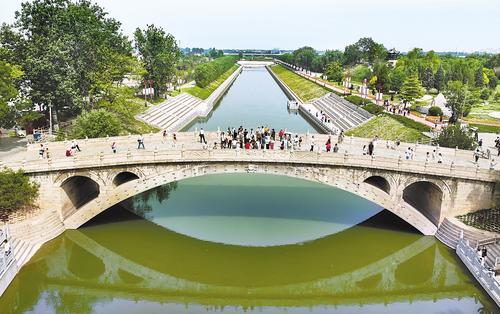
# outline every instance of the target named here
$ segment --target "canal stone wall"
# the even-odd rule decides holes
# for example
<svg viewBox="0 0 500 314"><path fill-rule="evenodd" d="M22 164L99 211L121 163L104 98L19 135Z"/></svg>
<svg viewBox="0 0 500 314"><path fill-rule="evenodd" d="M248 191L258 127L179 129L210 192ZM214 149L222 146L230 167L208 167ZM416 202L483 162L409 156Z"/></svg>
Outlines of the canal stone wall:
<svg viewBox="0 0 500 314"><path fill-rule="evenodd" d="M277 75L273 72L269 66L266 66L266 68L278 85L282 90L289 100L297 101L300 105L301 104L303 103L302 99L291 90Z"/></svg>

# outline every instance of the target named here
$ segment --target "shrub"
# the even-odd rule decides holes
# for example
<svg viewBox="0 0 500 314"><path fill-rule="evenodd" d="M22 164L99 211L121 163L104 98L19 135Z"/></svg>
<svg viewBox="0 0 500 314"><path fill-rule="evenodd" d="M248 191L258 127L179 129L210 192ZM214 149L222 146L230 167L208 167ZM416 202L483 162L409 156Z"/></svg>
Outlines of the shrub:
<svg viewBox="0 0 500 314"><path fill-rule="evenodd" d="M378 105L371 103L361 107L365 110L374 115L378 115L384 112L384 108Z"/></svg>
<svg viewBox="0 0 500 314"><path fill-rule="evenodd" d="M194 77L197 86L203 88L207 86L214 81L221 75L230 69L237 60L237 57L231 56L227 56L225 57L221 57L213 61L201 64L196 67L194 73Z"/></svg>
<svg viewBox="0 0 500 314"><path fill-rule="evenodd" d="M444 129L439 135L436 140L436 141L440 146L453 148L457 147L460 149L464 149L471 150L475 148L475 141L472 135L468 131L467 129L464 129L458 124L454 125L451 125Z"/></svg>
<svg viewBox="0 0 500 314"><path fill-rule="evenodd" d="M440 92L435 88L430 88L428 91L429 94L434 95L438 94Z"/></svg>
<svg viewBox="0 0 500 314"><path fill-rule="evenodd" d="M29 177L25 176L22 170L15 171L6 168L0 172L0 214L9 214L15 211L27 208L33 206L34 202L38 196L39 192L39 187L36 183L30 182Z"/></svg>
<svg viewBox="0 0 500 314"><path fill-rule="evenodd" d="M441 108L437 106L431 106L428 111L428 115L433 116L442 116L443 114L443 112Z"/></svg>
<svg viewBox="0 0 500 314"><path fill-rule="evenodd" d="M361 106L365 104L370 103L370 101L359 96L351 95L344 98L346 99L346 100L358 106Z"/></svg>
<svg viewBox="0 0 500 314"><path fill-rule="evenodd" d="M417 130L421 132L427 132L431 129L426 125L422 124L404 116L398 115L392 115L392 119L393 118L401 123L406 126L413 129Z"/></svg>
<svg viewBox="0 0 500 314"><path fill-rule="evenodd" d="M77 117L73 125L72 136L76 138L84 138L86 137L93 138L111 136L117 136L123 128L118 118L112 113L103 109L102 109L85 112Z"/></svg>
<svg viewBox="0 0 500 314"><path fill-rule="evenodd" d="M480 93L480 99L484 100L488 100L492 93L493 92L489 89L485 88L486 89L482 89Z"/></svg>

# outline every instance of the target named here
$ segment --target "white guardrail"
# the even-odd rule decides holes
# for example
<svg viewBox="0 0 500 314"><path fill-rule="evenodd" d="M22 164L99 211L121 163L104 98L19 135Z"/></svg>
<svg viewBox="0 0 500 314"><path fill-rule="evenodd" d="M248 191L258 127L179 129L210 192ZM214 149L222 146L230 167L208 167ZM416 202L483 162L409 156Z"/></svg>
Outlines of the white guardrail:
<svg viewBox="0 0 500 314"><path fill-rule="evenodd" d="M484 262L477 253L475 249L469 245L469 241L461 237L456 248L456 252L459 257L476 279L500 308L500 282L496 279L494 271L489 270L484 266Z"/></svg>
<svg viewBox="0 0 500 314"><path fill-rule="evenodd" d="M11 263L14 259L14 254L12 250L12 249L7 253L4 249L4 241L9 241L10 239L9 231L7 225L2 226L4 227L0 227L0 249L1 247L0 254L0 280L2 277L6 272L10 266Z"/></svg>

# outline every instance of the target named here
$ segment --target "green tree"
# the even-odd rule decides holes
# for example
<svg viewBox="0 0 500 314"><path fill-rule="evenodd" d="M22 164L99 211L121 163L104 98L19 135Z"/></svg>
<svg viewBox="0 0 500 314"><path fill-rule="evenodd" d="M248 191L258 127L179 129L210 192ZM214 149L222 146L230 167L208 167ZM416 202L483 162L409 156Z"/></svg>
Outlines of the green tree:
<svg viewBox="0 0 500 314"><path fill-rule="evenodd" d="M351 66L358 64L361 60L363 56L363 54L358 45L354 44L345 47L344 54L344 65Z"/></svg>
<svg viewBox="0 0 500 314"><path fill-rule="evenodd" d="M5 168L4 170L0 171L0 214L10 214L18 210L22 210L34 206L34 203L38 196L39 192L39 187L36 183L30 182L29 177L24 175L24 171L20 170L14 172L13 170Z"/></svg>
<svg viewBox="0 0 500 314"><path fill-rule="evenodd" d="M17 89L14 83L14 80L22 76L22 72L18 68L0 60L0 127L9 128L13 127L18 114L17 110L11 102L17 97L18 93Z"/></svg>
<svg viewBox="0 0 500 314"><path fill-rule="evenodd" d="M2 27L0 36L3 55L7 57L7 61L19 65L24 73L21 83L33 102L39 105L47 113L49 104L53 106L54 122L57 126L58 113L64 112L71 116L79 112L85 104L91 107L95 99L99 97L102 90L111 86L113 82L121 80L128 71L127 62L131 57L131 45L127 38L120 31L121 24L108 16L103 9L87 0L72 1L68 0L36 0L29 2L24 2L13 25Z"/></svg>
<svg viewBox="0 0 500 314"><path fill-rule="evenodd" d="M314 48L306 46L298 49L293 52L294 61L296 65L302 68L309 69L311 69L313 61L317 56L317 54Z"/></svg>
<svg viewBox="0 0 500 314"><path fill-rule="evenodd" d="M459 81L449 81L445 93L446 101L447 101L446 105L452 112L452 117L449 118L450 123L455 123L460 119L470 106L470 102L468 101L469 93L466 85Z"/></svg>
<svg viewBox="0 0 500 314"><path fill-rule="evenodd" d="M75 119L72 132L72 136L76 138L96 138L110 136L118 136L122 128L119 119L112 113L103 109L99 109L82 113L82 114Z"/></svg>
<svg viewBox="0 0 500 314"><path fill-rule="evenodd" d="M400 95L403 99L409 102L413 102L416 99L421 98L424 94L424 92L417 75L415 74L411 74L413 75L408 76L403 84L401 88Z"/></svg>
<svg viewBox="0 0 500 314"><path fill-rule="evenodd" d="M339 61L335 61L330 63L329 63L326 68L325 75L327 75L328 79L329 80L335 82L341 82L343 78L343 70L342 65Z"/></svg>
<svg viewBox="0 0 500 314"><path fill-rule="evenodd" d="M373 67L373 76L377 77L375 87L378 91L385 92L386 89L388 89L389 81L389 75L390 71L388 65L387 67L387 62L383 61L376 61Z"/></svg>
<svg viewBox="0 0 500 314"><path fill-rule="evenodd" d="M389 75L390 89L394 91L399 92L404 83L406 79L406 75L405 71L403 67L396 67L396 68L391 71L390 71Z"/></svg>
<svg viewBox="0 0 500 314"><path fill-rule="evenodd" d="M460 149L471 150L475 148L476 144L474 139L472 135L467 129L463 128L458 124L450 125L441 132L437 138L436 141L440 146L445 147L453 148L457 147Z"/></svg>
<svg viewBox="0 0 500 314"><path fill-rule="evenodd" d="M445 75L444 70L442 64L438 69L435 75L434 80L434 87L440 92L444 89L445 85Z"/></svg>
<svg viewBox="0 0 500 314"><path fill-rule="evenodd" d="M241 61L243 58L243 52L241 51L239 51L238 56L238 57Z"/></svg>
<svg viewBox="0 0 500 314"><path fill-rule="evenodd" d="M481 66L476 70L475 79L475 86L478 87L483 87L485 85L483 73L483 67Z"/></svg>
<svg viewBox="0 0 500 314"><path fill-rule="evenodd" d="M154 95L157 98L166 91L167 83L171 83L174 77L177 63L180 57L180 51L174 37L170 34L166 34L162 28L154 25L148 25L146 30L142 30L138 27L134 34L136 48L142 57L146 73L144 79L153 81Z"/></svg>
<svg viewBox="0 0 500 314"><path fill-rule="evenodd" d="M422 84L425 88L430 89L434 87L434 76L432 68L429 66L428 66L423 73L422 78Z"/></svg>

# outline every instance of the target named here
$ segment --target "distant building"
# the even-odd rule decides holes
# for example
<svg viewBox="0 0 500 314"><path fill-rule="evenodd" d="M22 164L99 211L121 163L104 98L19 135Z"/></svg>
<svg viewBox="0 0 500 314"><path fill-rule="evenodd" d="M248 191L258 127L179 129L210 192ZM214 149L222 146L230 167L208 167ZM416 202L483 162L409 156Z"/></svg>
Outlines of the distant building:
<svg viewBox="0 0 500 314"><path fill-rule="evenodd" d="M398 51L394 48L393 48L389 50L388 50L386 59L388 63L390 63L393 67L395 66L400 55L400 52Z"/></svg>

